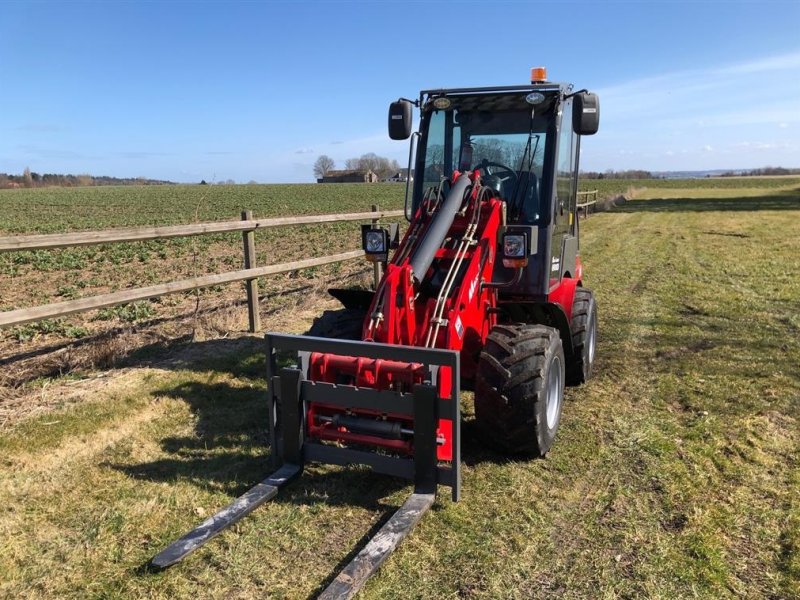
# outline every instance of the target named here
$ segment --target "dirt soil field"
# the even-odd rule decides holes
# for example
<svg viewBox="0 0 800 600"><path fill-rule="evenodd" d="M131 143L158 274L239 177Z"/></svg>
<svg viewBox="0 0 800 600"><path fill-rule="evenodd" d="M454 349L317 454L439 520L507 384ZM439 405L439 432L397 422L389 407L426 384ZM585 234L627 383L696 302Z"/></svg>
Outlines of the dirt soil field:
<svg viewBox="0 0 800 600"><path fill-rule="evenodd" d="M800 237L791 234L800 218L800 188L795 183L758 192L649 189L612 210L581 221L586 284L596 291L600 321L596 378L568 391L558 438L546 460L510 460L481 445L474 434L471 396L464 394L463 501L455 504L443 492L432 510L362 592L362 598L800 598ZM244 308L233 304L203 313L218 325L198 326L200 314L176 325L176 336L156 330L149 346L125 352L101 371L81 368L69 376L31 378L10 397L0 441L0 597L307 598L317 593L410 492L404 483L360 469L313 466L284 493L174 568L154 574L145 567L153 553L268 475L263 347L261 337L245 335ZM336 306L323 295L324 282L293 294L265 300L263 316L269 329L302 332L323 308Z"/></svg>

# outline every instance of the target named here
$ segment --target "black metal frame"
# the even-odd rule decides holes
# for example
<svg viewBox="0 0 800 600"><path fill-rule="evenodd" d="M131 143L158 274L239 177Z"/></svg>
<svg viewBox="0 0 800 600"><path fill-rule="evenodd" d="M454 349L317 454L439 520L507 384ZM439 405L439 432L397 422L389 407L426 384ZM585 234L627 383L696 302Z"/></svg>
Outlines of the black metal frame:
<svg viewBox="0 0 800 600"><path fill-rule="evenodd" d="M413 480L416 494L435 494L438 484L451 486L453 502L460 499L461 478L460 463L460 370L458 353L454 351L271 333L266 335L267 351L267 373L269 384L269 433L274 468L290 465L301 469L306 460L340 465L361 464L369 466L376 472ZM303 419L309 402L320 402L345 408L363 408L406 415L414 421L414 458L394 457L362 450L338 447L304 439ZM312 351L351 357L358 357L418 363L426 367L425 383L415 386L411 394L308 381L305 377L307 358ZM439 466L437 459L436 427L440 418L452 421L453 458L450 466ZM438 397L436 382L439 367L450 367L452 375L451 398L443 399ZM278 369L277 354L279 350L295 352L298 358L298 367Z"/></svg>

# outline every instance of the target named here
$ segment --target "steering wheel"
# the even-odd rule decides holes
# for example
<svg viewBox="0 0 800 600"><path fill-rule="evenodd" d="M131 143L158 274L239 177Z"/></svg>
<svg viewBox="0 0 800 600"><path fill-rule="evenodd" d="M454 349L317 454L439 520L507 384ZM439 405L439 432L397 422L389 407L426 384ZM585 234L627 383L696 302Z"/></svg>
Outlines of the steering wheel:
<svg viewBox="0 0 800 600"><path fill-rule="evenodd" d="M490 161L484 159L477 167L485 175L484 180L484 184L494 189L508 200L508 197L515 188L517 180L517 176L516 172L507 166L502 164Z"/></svg>
<svg viewBox="0 0 800 600"><path fill-rule="evenodd" d="M491 161L483 160L477 167L482 170L485 175L498 178L505 188L507 183L512 183L516 181L517 177L516 172L512 169L505 165Z"/></svg>

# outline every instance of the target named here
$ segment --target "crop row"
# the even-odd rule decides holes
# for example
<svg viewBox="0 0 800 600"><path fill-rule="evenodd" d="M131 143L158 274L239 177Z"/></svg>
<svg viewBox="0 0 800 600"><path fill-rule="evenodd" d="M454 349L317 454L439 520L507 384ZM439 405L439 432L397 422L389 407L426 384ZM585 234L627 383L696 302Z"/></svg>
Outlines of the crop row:
<svg viewBox="0 0 800 600"><path fill-rule="evenodd" d="M384 209L402 208L405 186L397 184L277 184L272 185L206 186L193 185L124 187L54 188L0 190L0 231L7 234L22 233L47 233L132 226L181 224L239 218L240 210L251 209L257 217L271 217L299 214L321 214L368 210L372 203ZM716 178L710 179L676 180L657 179L649 180L582 180L580 186L584 190L598 189L601 197L624 193L631 188L675 189L702 188L769 188L800 184L800 178Z"/></svg>
<svg viewBox="0 0 800 600"><path fill-rule="evenodd" d="M9 233L45 233L100 229L129 226L166 225L237 219L243 209L252 210L257 218L305 214L322 214L369 210L372 203L386 209L402 208L404 186L396 184L317 184L312 185L269 185L203 186L195 185L120 187L54 188L0 190L0 230Z"/></svg>

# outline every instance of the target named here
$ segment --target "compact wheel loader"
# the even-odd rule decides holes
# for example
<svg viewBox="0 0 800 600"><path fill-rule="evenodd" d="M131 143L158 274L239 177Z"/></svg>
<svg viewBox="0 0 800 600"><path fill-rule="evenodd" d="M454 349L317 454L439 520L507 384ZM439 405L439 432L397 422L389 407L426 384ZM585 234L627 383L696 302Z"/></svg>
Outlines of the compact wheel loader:
<svg viewBox="0 0 800 600"><path fill-rule="evenodd" d="M598 319L593 294L583 286L576 201L581 136L597 133L600 102L595 94L546 79L543 69L536 68L528 86L423 90L416 101L401 99L390 104L388 124L391 139L411 139L405 213L409 224L400 242L396 227L361 226L365 256L383 266L384 273L375 290L330 290L345 307L319 318L307 336L267 334L269 431L274 474L156 556L151 564L166 568L279 492L279 488L300 475L305 462L369 465L374 471L413 480L415 492L321 595L328 598L352 597L434 502L437 485L450 486L454 502L460 498L460 391L463 385L474 389L476 422L484 440L512 455L546 456L554 441L561 416L565 384L582 384L592 375ZM420 109L419 130L412 135L412 107Z"/></svg>

